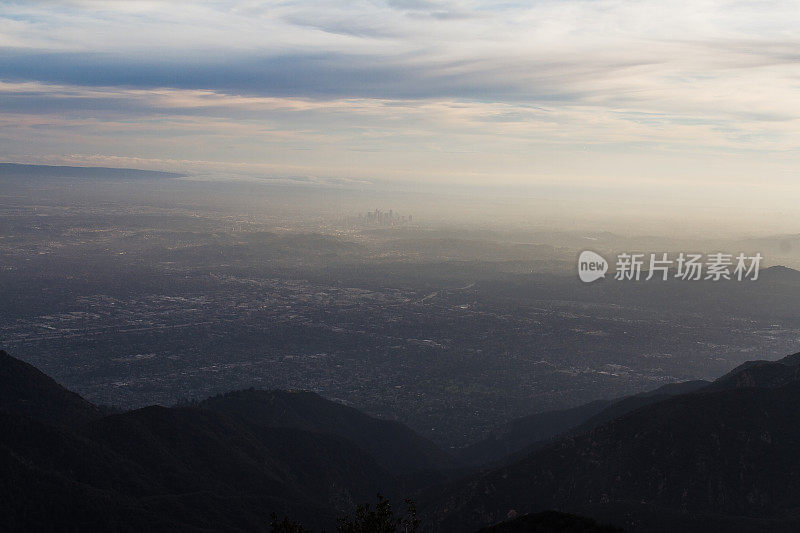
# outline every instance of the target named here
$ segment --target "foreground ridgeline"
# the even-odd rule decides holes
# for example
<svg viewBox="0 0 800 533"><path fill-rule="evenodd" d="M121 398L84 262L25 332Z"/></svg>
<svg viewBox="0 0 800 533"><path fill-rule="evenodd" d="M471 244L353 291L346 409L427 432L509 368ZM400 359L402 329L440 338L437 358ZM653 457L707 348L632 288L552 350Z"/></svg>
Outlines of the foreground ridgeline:
<svg viewBox="0 0 800 533"><path fill-rule="evenodd" d="M381 492L391 499L414 490L420 480L441 482L441 469L449 466L447 454L399 423L371 418L358 411L305 392L243 391L212 398L196 406L168 408L157 406L104 416L101 410L61 386L31 366L0 351L0 531L151 531L155 530L264 531L272 513L301 519L307 528L335 530L337 519Z"/></svg>
<svg viewBox="0 0 800 533"><path fill-rule="evenodd" d="M19 531L390 531L595 532L630 531L797 531L800 520L800 353L777 361L748 362L713 383L695 382L668 386L649 393L521 419L509 425L507 432L465 450L455 459L400 423L380 420L308 392L247 390L225 394L188 406L169 408L154 406L123 413L108 413L64 388L33 367L0 351L0 531ZM406 496L414 499L408 515L394 515L390 501L399 511ZM381 493L376 507L365 505Z"/></svg>
<svg viewBox="0 0 800 533"><path fill-rule="evenodd" d="M424 513L446 531L471 530L477 525L495 523L509 516L557 508L582 514L635 531L798 531L800 524L800 413L796 407L800 399L800 353L774 362L762 361L746 363L713 383L687 385L692 392L672 395L667 393L629 397L606 408L617 416L594 416L598 424L584 423L550 442L532 444L526 453L514 455L506 464L451 485L431 496Z"/></svg>

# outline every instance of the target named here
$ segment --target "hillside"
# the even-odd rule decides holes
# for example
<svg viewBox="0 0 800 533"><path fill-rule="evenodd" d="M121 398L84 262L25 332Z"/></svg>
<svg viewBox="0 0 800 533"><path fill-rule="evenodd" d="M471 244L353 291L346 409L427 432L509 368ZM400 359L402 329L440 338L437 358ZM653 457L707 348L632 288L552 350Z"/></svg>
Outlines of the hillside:
<svg viewBox="0 0 800 533"><path fill-rule="evenodd" d="M432 442L420 436L399 422L383 420L371 417L351 407L327 400L312 392L305 391L251 390L236 391L208 399L200 403L201 408L237 416L253 425L261 427L286 427L335 435L348 439L375 458L382 466L394 472L439 469L451 466L450 458Z"/></svg>
<svg viewBox="0 0 800 533"><path fill-rule="evenodd" d="M709 385L707 381L691 381L665 385L651 391L629 396L616 400L599 400L572 408L534 414L511 421L503 432L465 448L458 453L458 460L464 464L475 466L497 464L518 458L523 454L542 447L554 439L572 434L580 433L637 409L677 395L697 391Z"/></svg>
<svg viewBox="0 0 800 533"><path fill-rule="evenodd" d="M767 381L748 380L748 388L723 386L733 376L745 376L754 365L744 365L717 384L699 392L675 396L635 410L582 433L548 445L511 464L471 478L440 491L426 510L429 516L439 523L442 531L465 530L500 521L512 511L520 514L552 509L581 513L619 525L630 531L672 531L678 525L684 531L785 531L800 526L800 413L794 407L800 399L800 382L786 379L783 386L775 386L774 373L783 369L787 376L794 372L791 362L798 356L791 356L782 361L755 365L758 369L770 368Z"/></svg>
<svg viewBox="0 0 800 533"><path fill-rule="evenodd" d="M0 350L0 409L16 412L49 423L65 425L73 425L87 422L101 416L101 410L78 395L60 386L52 379L31 365L12 357L4 351Z"/></svg>
<svg viewBox="0 0 800 533"><path fill-rule="evenodd" d="M312 530L333 529L337 518L380 492L394 500L409 495L408 472L432 472L428 484L453 478L440 469L450 465L448 456L401 424L379 420L309 392L245 390L221 395L188 407L151 407L105 416L95 406L67 390L31 366L1 352L0 365L0 530L209 531L263 531L272 512L293 517ZM796 531L800 523L800 412L794 407L800 400L799 353L774 362L747 362L710 385L699 382L673 385L592 408L599 411L555 441L538 445L501 467L435 486L417 497L427 531L459 532L494 526L485 531L612 531L598 522L633 531Z"/></svg>
<svg viewBox="0 0 800 533"><path fill-rule="evenodd" d="M538 413L513 420L499 433L458 451L457 460L462 464L473 466L490 465L500 466L501 463L516 459L545 446L554 439L582 433L633 411L678 395L705 390L711 391L745 387L776 387L800 380L800 352L775 361L748 361L713 382L698 380L664 385L652 391L637 394L614 400L599 400L567 409Z"/></svg>
<svg viewBox="0 0 800 533"><path fill-rule="evenodd" d="M337 517L381 492L392 499L401 496L397 479L367 451L346 437L347 423L354 432L363 425L366 436L356 434L356 441L369 437L380 443L396 439L408 449L402 466L409 468L421 453L413 448L419 442L427 452L426 441L398 423L380 421L311 394L246 391L209 401L209 406L173 408L155 406L103 417L96 407L65 389L34 368L2 352L0 359L0 424L0 531L51 529L58 524L57 530L158 531L263 531L273 511L302 519L308 527L333 529ZM260 411L253 397L278 399L276 409ZM421 463L433 467L433 459Z"/></svg>

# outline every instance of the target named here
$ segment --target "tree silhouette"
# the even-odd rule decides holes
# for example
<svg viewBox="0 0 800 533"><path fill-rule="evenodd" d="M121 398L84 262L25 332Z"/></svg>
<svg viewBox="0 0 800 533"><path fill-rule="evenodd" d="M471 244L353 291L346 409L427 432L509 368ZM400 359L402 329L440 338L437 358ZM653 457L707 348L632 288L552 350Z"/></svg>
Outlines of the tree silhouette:
<svg viewBox="0 0 800 533"><path fill-rule="evenodd" d="M279 522L277 515L274 511L271 515L271 520L269 528L269 533L312 533L306 529L299 523L291 520L287 517L285 517Z"/></svg>
<svg viewBox="0 0 800 533"><path fill-rule="evenodd" d="M399 516L395 515L390 502L379 493L374 508L368 502L357 507L352 515L339 518L337 529L337 533L418 533L420 524L417 515L415 503L409 499L404 500L406 507L405 513ZM301 524L286 517L279 521L276 514L272 512L269 533L312 533Z"/></svg>
<svg viewBox="0 0 800 533"><path fill-rule="evenodd" d="M339 525L337 529L339 533L417 533L420 523L417 517L416 506L412 500L406 499L406 514L396 517L389 501L378 493L376 504L374 508L368 503L358 506L353 516L339 519Z"/></svg>

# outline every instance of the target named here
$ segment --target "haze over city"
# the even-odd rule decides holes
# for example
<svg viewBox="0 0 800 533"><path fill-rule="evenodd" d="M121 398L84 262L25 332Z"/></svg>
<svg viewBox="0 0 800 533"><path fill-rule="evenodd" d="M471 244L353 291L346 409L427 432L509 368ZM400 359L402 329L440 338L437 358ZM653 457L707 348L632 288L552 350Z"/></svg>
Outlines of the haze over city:
<svg viewBox="0 0 800 533"><path fill-rule="evenodd" d="M216 179L236 177L387 182L454 188L465 185L501 190L509 185L531 198L553 199L574 218L587 208L630 217L650 216L653 227L672 219L692 219L758 233L759 221L773 230L787 230L796 214L798 126L796 4L779 2L671 2L547 1L531 3L431 2L414 0L381 2L4 2L0 9L0 158L13 162L128 167L185 172Z"/></svg>

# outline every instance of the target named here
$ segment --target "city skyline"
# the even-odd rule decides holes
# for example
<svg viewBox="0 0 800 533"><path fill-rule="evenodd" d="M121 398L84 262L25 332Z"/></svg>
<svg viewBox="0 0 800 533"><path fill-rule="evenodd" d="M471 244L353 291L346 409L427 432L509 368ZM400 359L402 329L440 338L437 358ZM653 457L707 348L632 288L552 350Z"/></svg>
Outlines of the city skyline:
<svg viewBox="0 0 800 533"><path fill-rule="evenodd" d="M732 209L788 209L794 217L800 110L796 93L798 31L792 26L797 6L770 2L551 2L497 4L413 1L346 3L316 2L60 2L7 2L0 6L0 106L2 117L0 159L13 162L128 167L180 171L215 179L248 177L324 179L530 188L568 197L585 188L601 191L600 198L638 202L656 197L674 210L700 206L710 195Z"/></svg>

